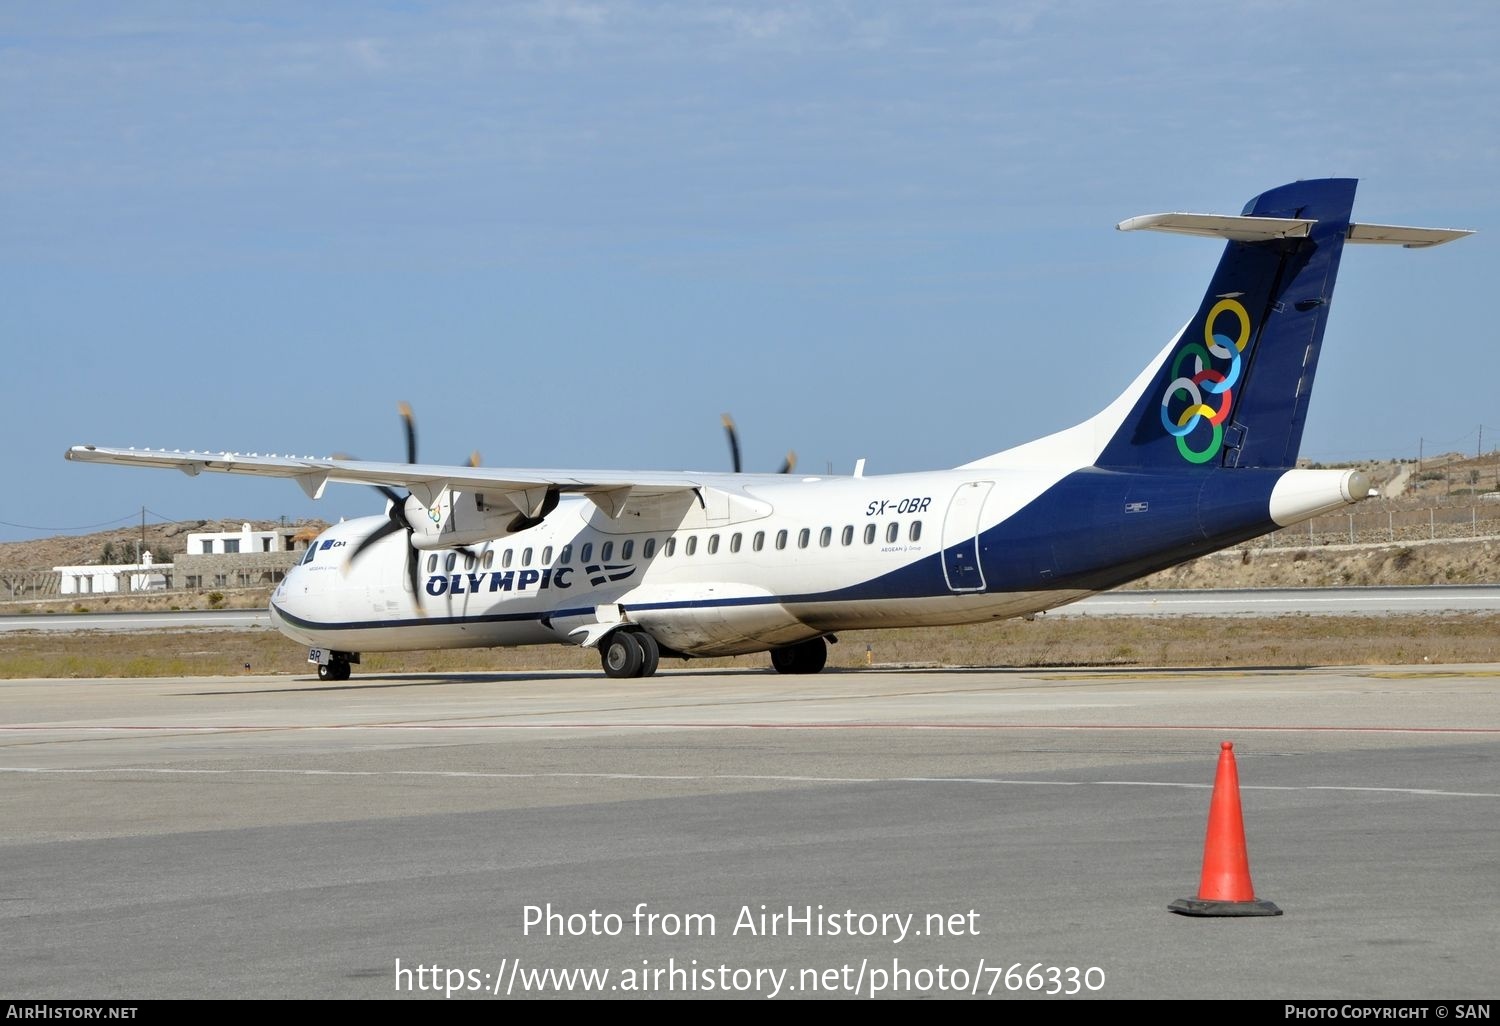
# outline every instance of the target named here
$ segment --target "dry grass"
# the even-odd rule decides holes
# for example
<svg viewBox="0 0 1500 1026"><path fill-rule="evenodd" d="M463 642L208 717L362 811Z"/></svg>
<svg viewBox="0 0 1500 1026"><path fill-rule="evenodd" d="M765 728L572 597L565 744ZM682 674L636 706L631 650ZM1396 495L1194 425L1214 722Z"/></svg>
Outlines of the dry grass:
<svg viewBox="0 0 1500 1026"><path fill-rule="evenodd" d="M872 666L1178 666L1213 667L1471 663L1500 662L1500 614L1452 615L1415 617L1136 618L1074 616L961 627L848 633L830 650L829 666L844 668ZM0 678L78 678L310 673L304 650L273 631L197 631L174 632L79 633L29 632L0 635ZM368 654L356 673L366 676L385 673L564 670L600 673L596 652L559 646ZM663 661L663 669L770 666L766 655L717 660Z"/></svg>

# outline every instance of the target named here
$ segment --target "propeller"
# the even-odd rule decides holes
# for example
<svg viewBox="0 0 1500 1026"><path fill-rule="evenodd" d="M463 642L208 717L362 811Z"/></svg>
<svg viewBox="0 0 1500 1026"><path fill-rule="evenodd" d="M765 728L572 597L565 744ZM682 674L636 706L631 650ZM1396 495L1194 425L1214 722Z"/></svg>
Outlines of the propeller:
<svg viewBox="0 0 1500 1026"><path fill-rule="evenodd" d="M393 534L405 532L407 543L406 573L414 596L419 595L420 581L419 574L420 552L409 542L414 532L405 508L411 495L402 496L388 486L371 485L388 503L388 520L358 542L351 551L346 565L350 565L374 544ZM555 488L549 488L539 515L533 518L520 513L509 525L509 531L513 532L537 525L557 506L561 493ZM409 403L402 402L397 406L402 419L406 446L407 464L417 463L417 448L414 415ZM454 546L456 551L472 559L478 560L478 553L468 546ZM466 462L470 468L481 466L481 454L475 450ZM347 454L334 454L337 459L355 459ZM483 509L483 495L476 495L477 502ZM426 615L419 602L417 606L419 614Z"/></svg>
<svg viewBox="0 0 1500 1026"><path fill-rule="evenodd" d="M420 595L419 565L420 555L411 542L413 528L407 516L406 505L411 493L403 497L390 487L383 485L371 485L388 503L388 520L362 539L351 551L346 565L350 565L374 544L395 533L405 532L407 546L406 573L414 598ZM416 464L417 456L414 417L410 405L402 401L398 407L404 428L408 464ZM336 458L352 459L345 454L336 454ZM417 607L419 613L424 613L418 600Z"/></svg>
<svg viewBox="0 0 1500 1026"><path fill-rule="evenodd" d="M741 452L735 423L730 415L726 413L721 417L728 439L731 451L733 472L738 473L742 472ZM796 465L797 458L794 451L789 451L780 468L778 473L785 474L791 473Z"/></svg>

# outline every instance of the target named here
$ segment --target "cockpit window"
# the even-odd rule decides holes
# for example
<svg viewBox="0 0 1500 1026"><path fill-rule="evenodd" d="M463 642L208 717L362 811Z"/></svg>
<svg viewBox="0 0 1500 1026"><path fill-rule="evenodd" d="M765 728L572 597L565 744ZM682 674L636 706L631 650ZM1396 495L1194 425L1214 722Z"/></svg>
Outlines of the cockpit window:
<svg viewBox="0 0 1500 1026"><path fill-rule="evenodd" d="M308 550L300 561L300 563L310 563L315 559L318 549L317 543L309 544Z"/></svg>

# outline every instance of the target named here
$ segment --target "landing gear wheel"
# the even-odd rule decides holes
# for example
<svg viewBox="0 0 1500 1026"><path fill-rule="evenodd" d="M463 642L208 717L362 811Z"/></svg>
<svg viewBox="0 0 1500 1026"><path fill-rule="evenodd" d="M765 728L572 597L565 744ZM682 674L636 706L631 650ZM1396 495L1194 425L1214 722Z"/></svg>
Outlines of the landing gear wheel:
<svg viewBox="0 0 1500 1026"><path fill-rule="evenodd" d="M636 635L628 631L618 630L609 636L601 650L601 661L604 671L608 677L617 679L639 676L645 659L645 652Z"/></svg>
<svg viewBox="0 0 1500 1026"><path fill-rule="evenodd" d="M318 677L320 681L345 681L349 679L352 671L350 661L337 659L318 666Z"/></svg>
<svg viewBox="0 0 1500 1026"><path fill-rule="evenodd" d="M826 664L827 656L827 644L824 638L818 637L789 647L772 650L771 657L773 667L779 672L785 674L811 674L820 672Z"/></svg>
<svg viewBox="0 0 1500 1026"><path fill-rule="evenodd" d="M650 634L642 632L634 637L641 647L643 652L643 661L638 676L643 677L649 677L654 675L658 667L660 656L660 649L658 644Z"/></svg>

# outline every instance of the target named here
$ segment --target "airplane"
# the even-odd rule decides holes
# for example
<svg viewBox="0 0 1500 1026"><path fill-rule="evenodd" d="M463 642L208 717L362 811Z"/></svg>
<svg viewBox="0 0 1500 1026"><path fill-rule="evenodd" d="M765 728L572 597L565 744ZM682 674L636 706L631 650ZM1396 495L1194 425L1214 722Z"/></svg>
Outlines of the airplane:
<svg viewBox="0 0 1500 1026"><path fill-rule="evenodd" d="M273 591L269 613L280 631L305 646L321 680L346 680L363 652L555 644L596 648L608 678L651 677L662 659L769 653L774 670L793 675L819 672L839 631L977 623L1033 615L1362 500L1372 493L1369 477L1358 470L1304 469L1296 463L1339 264L1345 244L1376 243L1422 249L1472 232L1351 222L1356 180L1331 178L1289 183L1252 198L1239 215L1168 213L1131 218L1116 226L1225 239L1223 254L1195 313L1114 402L1078 425L947 470L866 476L862 459L850 475L790 473L741 473L733 423L725 419L736 461L733 473L499 468L418 463L411 411L404 409L408 463L234 453L72 446L68 460L290 478L316 499L330 482L372 485L387 499L386 515L351 519L326 529Z"/></svg>

